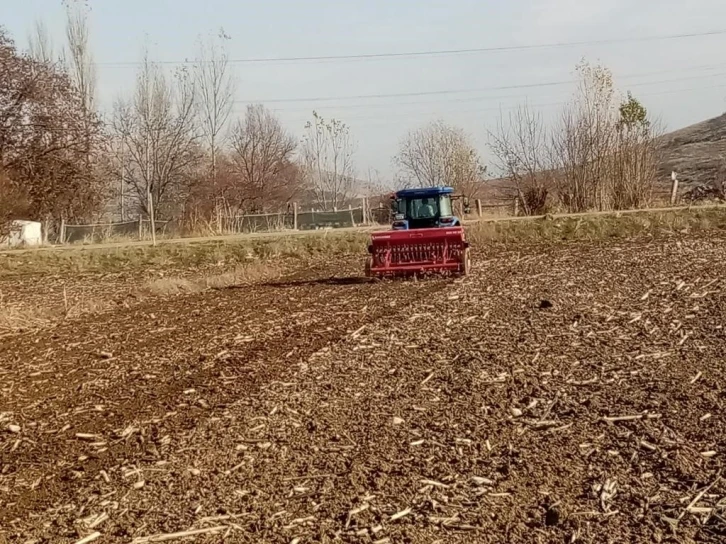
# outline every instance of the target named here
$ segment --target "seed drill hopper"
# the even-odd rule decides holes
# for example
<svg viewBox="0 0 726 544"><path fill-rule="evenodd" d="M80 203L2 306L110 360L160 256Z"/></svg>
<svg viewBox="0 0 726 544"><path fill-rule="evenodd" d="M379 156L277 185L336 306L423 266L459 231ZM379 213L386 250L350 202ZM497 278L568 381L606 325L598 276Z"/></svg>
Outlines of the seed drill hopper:
<svg viewBox="0 0 726 544"><path fill-rule="evenodd" d="M452 208L452 199L461 198L454 196L452 187L432 187L401 190L391 197L394 216L391 230L372 233L365 273L369 277L405 276L429 272L434 273L451 273L457 275L466 275L470 268L469 244L466 240L464 230L460 219L454 215ZM465 199L464 206L469 207Z"/></svg>

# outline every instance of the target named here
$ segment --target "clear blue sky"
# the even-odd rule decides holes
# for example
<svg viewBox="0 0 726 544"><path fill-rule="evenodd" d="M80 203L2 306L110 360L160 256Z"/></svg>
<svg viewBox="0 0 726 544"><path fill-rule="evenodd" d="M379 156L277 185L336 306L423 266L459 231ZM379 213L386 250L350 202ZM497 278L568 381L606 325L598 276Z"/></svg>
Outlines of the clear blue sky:
<svg viewBox="0 0 726 544"><path fill-rule="evenodd" d="M131 93L137 66L109 64L138 61L147 36L154 60L179 61L195 57L197 36L223 28L230 37L230 57L237 59L303 56L348 55L605 40L726 30L726 3L722 0L481 0L270 0L263 2L220 0L90 0L92 42L99 73L98 91L101 107L108 109L117 96ZM371 167L392 175L391 159L401 138L411 129L438 118L463 127L475 139L486 158L487 129L493 129L500 111L525 100L551 118L573 90L572 84L493 91L487 88L573 80L573 67L583 57L609 65L621 90L632 90L671 130L723 113L726 102L726 35L638 43L617 43L427 57L337 61L239 63L234 65L238 86L235 111L241 115L247 102L260 102L277 111L286 126L299 135L312 110L348 122L358 143L357 168L361 176ZM63 44L64 11L60 0L24 0L3 11L0 23L8 28L20 47L26 47L28 34L35 20L41 17L52 32L56 45ZM416 96L341 100L334 97L440 91L459 90L468 92ZM288 100L315 97L331 99L309 102Z"/></svg>

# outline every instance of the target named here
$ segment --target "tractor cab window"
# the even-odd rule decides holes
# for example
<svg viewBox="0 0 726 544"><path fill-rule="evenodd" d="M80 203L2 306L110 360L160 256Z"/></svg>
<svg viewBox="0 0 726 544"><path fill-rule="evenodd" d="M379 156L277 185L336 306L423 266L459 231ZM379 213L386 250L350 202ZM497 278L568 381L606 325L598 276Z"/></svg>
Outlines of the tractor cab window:
<svg viewBox="0 0 726 544"><path fill-rule="evenodd" d="M440 214L441 217L449 217L453 216L452 209L451 198L447 195L442 195L439 200Z"/></svg>
<svg viewBox="0 0 726 544"><path fill-rule="evenodd" d="M451 216L451 203L449 198L444 196L440 197L434 196L432 197L426 197L406 199L400 200L398 204L398 213L403 214L409 219L413 220L424 219L432 219L444 216Z"/></svg>

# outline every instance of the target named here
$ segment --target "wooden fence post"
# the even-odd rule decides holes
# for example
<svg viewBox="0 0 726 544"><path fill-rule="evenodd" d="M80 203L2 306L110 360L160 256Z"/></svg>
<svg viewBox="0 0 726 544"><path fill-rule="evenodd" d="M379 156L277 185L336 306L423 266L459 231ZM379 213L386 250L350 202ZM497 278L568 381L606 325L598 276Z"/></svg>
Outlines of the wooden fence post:
<svg viewBox="0 0 726 544"><path fill-rule="evenodd" d="M671 176L672 180L672 184L671 197L670 199L671 205L676 205L678 198L678 189L679 181L678 183L677 173L674 171Z"/></svg>
<svg viewBox="0 0 726 544"><path fill-rule="evenodd" d="M298 207L297 202L293 202L293 230L298 230Z"/></svg>
<svg viewBox="0 0 726 544"><path fill-rule="evenodd" d="M476 205L478 217L480 217L481 218L483 214L482 211L482 204L481 199L476 199Z"/></svg>
<svg viewBox="0 0 726 544"><path fill-rule="evenodd" d="M65 244L66 238L66 228L65 219L61 218L60 232L59 241L60 244Z"/></svg>
<svg viewBox="0 0 726 544"><path fill-rule="evenodd" d="M519 198L515 196L514 201L513 210L513 214L515 217L519 215Z"/></svg>
<svg viewBox="0 0 726 544"><path fill-rule="evenodd" d="M348 206L351 219L352 226L355 227L356 225L354 214L352 207L353 206L349 204L349 206Z"/></svg>
<svg viewBox="0 0 726 544"><path fill-rule="evenodd" d="M143 240L143 220L142 215L143 214L139 213L138 220L138 236L139 240Z"/></svg>

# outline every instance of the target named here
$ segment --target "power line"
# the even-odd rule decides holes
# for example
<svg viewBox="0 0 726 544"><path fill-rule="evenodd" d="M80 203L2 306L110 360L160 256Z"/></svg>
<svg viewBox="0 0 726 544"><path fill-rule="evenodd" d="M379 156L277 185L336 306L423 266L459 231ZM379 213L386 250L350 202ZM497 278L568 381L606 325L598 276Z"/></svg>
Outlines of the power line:
<svg viewBox="0 0 726 544"><path fill-rule="evenodd" d="M431 91L425 91L379 94L318 97L277 99L239 100L233 102L238 103L288 103L301 102L310 103L338 101L393 98L406 97L433 96L461 94L505 90L514 90L549 87L559 86L577 83L576 79L550 82L488 87L476 89L454 89ZM697 79L724 76L725 72L686 77L647 82L633 83L626 87L635 87L676 82Z"/></svg>
<svg viewBox="0 0 726 544"><path fill-rule="evenodd" d="M425 111L399 111L387 113L379 113L371 115L360 115L346 116L340 120L347 123L352 121L357 125L361 125L360 121L368 121L381 122L419 117L426 114L437 116L444 115L456 115L515 110L524 105L531 110L536 111L569 104L566 100L556 102L511 104L478 108L456 109L433 111L429 109ZM726 88L726 84L713 85L683 89L675 89L643 93L638 97L647 97L722 88ZM441 105L463 102L457 99L450 102L440 102ZM301 124L309 118L302 116L300 120ZM409 104L414 105L427 103L414 102ZM272 111L278 113L277 109Z"/></svg>
<svg viewBox="0 0 726 544"><path fill-rule="evenodd" d="M290 103L310 103L393 98L439 96L444 100L435 100L396 102L381 102L350 104L326 104L325 107L332 109L357 109L391 107L397 107L409 105L430 105L514 99L528 99L529 94L509 94L490 96L450 97L450 95L457 95L469 93L484 93L495 90L512 90L559 86L577 83L577 79L561 81L490 87L484 88L454 89L430 91L345 96L273 99L240 99L232 101L236 105ZM726 72L704 74L667 79L637 82L620 86L626 90L630 88L657 85L702 79L715 78L726 76ZM723 68L726 64L721 63L663 70L622 76L620 79L641 78L654 75L692 70ZM644 96L682 92L687 90L676 89L657 92L638 93L638 96ZM308 109L306 106L288 108L270 108L275 112L295 112ZM722 87L722 85L704 87L711 88Z"/></svg>
<svg viewBox="0 0 726 544"><path fill-rule="evenodd" d="M235 100L235 103L280 103L303 102L321 102L343 100L378 99L389 98L462 94L466 93L535 88L558 86L569 84L575 82L571 80L562 81L516 85L490 87L475 89L454 89L431 91L425 91L379 94L338 96L299 98L275 99L241 100Z"/></svg>
<svg viewBox="0 0 726 544"><path fill-rule="evenodd" d="M569 47L634 43L687 39L701 37L726 35L726 30L715 30L704 32L609 39L577 41L573 42L555 42L543 44L533 44L472 48L379 53L344 55L303 56L256 58L243 58L229 59L228 62L236 64L249 63L304 62L317 61L346 61L353 60L409 58L486 53L506 52ZM94 63L99 66L131 66L143 64L139 61L108 61ZM197 62L186 59L171 61L156 61L155 64L187 64Z"/></svg>
<svg viewBox="0 0 726 544"><path fill-rule="evenodd" d="M484 100L513 99L518 98L526 99L529 95L527 94L499 94L501 95L448 98L443 100L407 101L348 104L342 105L332 104L328 106L334 109L382 108L421 104L421 105L460 102L474 102ZM718 64L696 65L690 67L674 68L637 74L628 74L617 79L624 79L637 78L656 75L697 70L709 70L722 69L726 66L723 62ZM690 78L704 78L715 77L723 74L704 74L697 76L690 76L678 79L677 81L687 80ZM275 107L273 111L279 112L284 111L300 111L301 107L294 107L286 108ZM641 86L651 84L660 84L665 81L657 81L652 83L644 82L633 84L633 86ZM253 101L236 100L235 103L245 105L257 102ZM475 89L470 92L477 92Z"/></svg>

